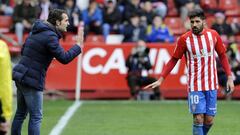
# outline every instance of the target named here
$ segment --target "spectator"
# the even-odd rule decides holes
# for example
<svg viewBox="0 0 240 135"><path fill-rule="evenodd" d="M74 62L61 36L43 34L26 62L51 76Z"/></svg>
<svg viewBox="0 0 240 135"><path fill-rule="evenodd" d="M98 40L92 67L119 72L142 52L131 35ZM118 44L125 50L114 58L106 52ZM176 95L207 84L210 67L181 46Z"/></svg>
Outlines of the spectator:
<svg viewBox="0 0 240 135"><path fill-rule="evenodd" d="M129 21L129 18L134 14L139 14L137 15L142 16L143 12L143 11L140 6L140 0L128 0L131 2L126 3L124 11L124 21Z"/></svg>
<svg viewBox="0 0 240 135"><path fill-rule="evenodd" d="M231 23L231 27L233 31L234 34L239 34L240 32L240 24L236 22L232 22L234 23Z"/></svg>
<svg viewBox="0 0 240 135"><path fill-rule="evenodd" d="M30 31L31 28L33 23L37 18L38 12L38 7L33 5L32 0L22 0L24 1L20 4L19 4L14 8L13 19L15 31L16 34L18 39L18 43L21 45L23 41L23 35L24 31Z"/></svg>
<svg viewBox="0 0 240 135"><path fill-rule="evenodd" d="M11 61L10 56L7 45L4 41L0 40L0 65L1 69L0 76L0 135L6 135L8 130L10 127L10 122L12 114L12 78L11 69L12 71L11 65Z"/></svg>
<svg viewBox="0 0 240 135"><path fill-rule="evenodd" d="M152 3L150 1L146 1L145 3L144 1L143 8L143 12L141 17L141 21L145 23L142 24L146 24L146 26L150 24L152 24L153 19L156 14L155 14L153 10Z"/></svg>
<svg viewBox="0 0 240 135"><path fill-rule="evenodd" d="M106 39L110 32L110 31L119 32L119 30L121 26L122 16L121 12L118 7L117 5L117 1L115 0L105 0L105 4L103 12L103 19L104 17L103 22L104 20L103 29L103 34L105 39Z"/></svg>
<svg viewBox="0 0 240 135"><path fill-rule="evenodd" d="M140 25L140 19L138 15L137 14L133 14L130 18L130 20L129 24L125 25L123 29L124 41L125 42L135 42L139 40L145 40L146 36L146 28L144 26Z"/></svg>
<svg viewBox="0 0 240 135"><path fill-rule="evenodd" d="M142 89L140 88L148 84L156 81L156 79L152 77L148 76L147 72L152 68L152 66L150 62L150 59L148 55L149 51L149 48L146 47L146 43L144 41L140 40L139 40L136 45L137 46L133 47L131 54L128 57L126 61L126 65L128 69L127 82L130 89L131 99L136 99L139 91ZM154 92L153 99L160 99L161 94L158 86L153 90Z"/></svg>
<svg viewBox="0 0 240 135"><path fill-rule="evenodd" d="M66 0L65 2L64 11L65 9L69 17L69 21L70 25L68 26L68 30L69 32L73 32L76 33L77 31L77 29L82 19L82 15L80 10L76 5L76 1L74 0Z"/></svg>
<svg viewBox="0 0 240 135"><path fill-rule="evenodd" d="M148 25L147 32L147 41L152 42L174 42L174 38L167 26L163 23L162 18L158 16L155 16L153 20L153 24L149 26Z"/></svg>
<svg viewBox="0 0 240 135"><path fill-rule="evenodd" d="M176 7L177 8L179 13L180 13L180 16L183 22L185 22L186 21L188 17L188 13L194 10L194 9L198 9L202 8L200 6L200 0L174 0Z"/></svg>
<svg viewBox="0 0 240 135"><path fill-rule="evenodd" d="M94 0L90 0L90 3L88 9L86 9L82 12L82 16L85 26L85 34L88 34L89 31L94 32L97 34L101 34L101 26L103 21L103 17L101 9L98 7L98 3Z"/></svg>
<svg viewBox="0 0 240 135"><path fill-rule="evenodd" d="M89 4L89 0L77 0L76 3L77 7L82 11L88 8Z"/></svg>
<svg viewBox="0 0 240 135"><path fill-rule="evenodd" d="M39 4L40 11L39 14L39 19L42 20L47 20L48 16L50 10L54 8L53 7L50 1L48 0L38 0L40 1Z"/></svg>
<svg viewBox="0 0 240 135"><path fill-rule="evenodd" d="M147 2L147 1L152 3L153 9L156 14L163 18L166 16L167 12L167 3L168 5L167 0L141 0L141 2Z"/></svg>
<svg viewBox="0 0 240 135"><path fill-rule="evenodd" d="M233 35L233 32L230 25L226 23L225 15L223 13L219 12L215 14L215 23L213 23L212 28L213 29L217 31L221 37L224 43L228 42L227 41L227 37L230 35Z"/></svg>
<svg viewBox="0 0 240 135"><path fill-rule="evenodd" d="M9 4L9 0L0 0L0 15L12 15L13 13L13 9Z"/></svg>
<svg viewBox="0 0 240 135"><path fill-rule="evenodd" d="M53 5L53 8L63 8L64 6L65 0L50 0Z"/></svg>

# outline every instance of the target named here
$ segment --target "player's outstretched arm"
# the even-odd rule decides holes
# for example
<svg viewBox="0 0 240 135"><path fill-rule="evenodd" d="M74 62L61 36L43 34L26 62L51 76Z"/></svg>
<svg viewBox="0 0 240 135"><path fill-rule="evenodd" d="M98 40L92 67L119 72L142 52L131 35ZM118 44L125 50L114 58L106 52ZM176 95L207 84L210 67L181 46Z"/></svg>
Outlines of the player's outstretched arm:
<svg viewBox="0 0 240 135"><path fill-rule="evenodd" d="M158 80L153 83L148 85L145 87L144 88L144 89L153 88L154 88L161 85L163 81L166 77L172 70L178 61L178 59L173 57L168 61L168 62L164 68L161 74L161 76Z"/></svg>
<svg viewBox="0 0 240 135"><path fill-rule="evenodd" d="M161 85L164 80L165 79L161 76L158 80L144 87L144 89L147 89L152 88L152 89L157 87Z"/></svg>

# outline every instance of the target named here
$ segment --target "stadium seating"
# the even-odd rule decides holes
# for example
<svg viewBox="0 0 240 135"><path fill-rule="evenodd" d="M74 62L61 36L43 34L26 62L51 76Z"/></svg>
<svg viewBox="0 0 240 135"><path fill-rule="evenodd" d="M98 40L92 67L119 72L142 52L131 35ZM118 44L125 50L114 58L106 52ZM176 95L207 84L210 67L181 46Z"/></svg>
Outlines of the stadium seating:
<svg viewBox="0 0 240 135"><path fill-rule="evenodd" d="M178 17L167 17L164 19L164 23L170 28L171 32L175 35L179 35L184 33L185 31L186 33L186 30L183 23L182 24L182 20Z"/></svg>
<svg viewBox="0 0 240 135"><path fill-rule="evenodd" d="M215 17L213 16L208 16L206 19L206 23L208 28L211 28L212 24L214 23Z"/></svg>
<svg viewBox="0 0 240 135"><path fill-rule="evenodd" d="M4 33L9 32L12 25L12 17L10 16L0 16L0 21L1 19L0 24L0 32Z"/></svg>
<svg viewBox="0 0 240 135"><path fill-rule="evenodd" d="M238 0L219 0L219 9L221 9L225 11L226 10L231 10L239 8L238 7Z"/></svg>
<svg viewBox="0 0 240 135"><path fill-rule="evenodd" d="M225 13L226 16L240 16L240 8L239 10L240 6L239 8L231 10L227 10Z"/></svg>
<svg viewBox="0 0 240 135"><path fill-rule="evenodd" d="M7 44L11 55L18 55L19 54L21 50L21 46L14 46L10 43L4 40ZM6 33L5 35L11 38L16 41L17 41L17 36L15 34L11 33Z"/></svg>
<svg viewBox="0 0 240 135"><path fill-rule="evenodd" d="M178 16L178 12L176 6L175 8L174 0L168 0L168 6L167 4L168 10L167 16Z"/></svg>
<svg viewBox="0 0 240 135"><path fill-rule="evenodd" d="M217 9L218 5L216 0L201 0L200 3L201 7L208 9Z"/></svg>
<svg viewBox="0 0 240 135"><path fill-rule="evenodd" d="M86 42L94 43L98 43L99 42L104 43L105 41L104 42L104 37L101 35L88 35L86 38Z"/></svg>
<svg viewBox="0 0 240 135"><path fill-rule="evenodd" d="M240 23L240 17L228 17L226 21L228 21L226 22L230 24L231 23Z"/></svg>
<svg viewBox="0 0 240 135"><path fill-rule="evenodd" d="M220 0L219 3L219 9L223 10L224 12L225 10L225 15L228 16L240 16L240 11L239 7L240 7L238 4L238 1L236 0Z"/></svg>
<svg viewBox="0 0 240 135"><path fill-rule="evenodd" d="M235 36L237 43L239 43L240 45L240 35L236 35L238 36Z"/></svg>

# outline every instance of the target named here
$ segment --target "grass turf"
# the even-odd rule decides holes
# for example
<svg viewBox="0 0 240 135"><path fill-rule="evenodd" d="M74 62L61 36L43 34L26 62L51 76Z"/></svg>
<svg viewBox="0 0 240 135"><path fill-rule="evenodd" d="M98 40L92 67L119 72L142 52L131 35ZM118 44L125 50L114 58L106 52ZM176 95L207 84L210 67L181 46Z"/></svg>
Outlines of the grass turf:
<svg viewBox="0 0 240 135"><path fill-rule="evenodd" d="M188 113L187 101L165 101L153 102L121 101L84 101L82 105L75 113L67 125L64 129L61 135L191 135L192 125L192 116ZM217 115L215 119L215 123L213 127L209 133L209 135L240 135L239 127L240 123L240 116L239 118L240 110L240 101L218 101L218 111ZM44 115L41 132L42 135L48 135L61 116L64 114L67 109L74 102L62 100L58 100L56 101L44 101ZM23 134L27 134L26 123L23 130Z"/></svg>

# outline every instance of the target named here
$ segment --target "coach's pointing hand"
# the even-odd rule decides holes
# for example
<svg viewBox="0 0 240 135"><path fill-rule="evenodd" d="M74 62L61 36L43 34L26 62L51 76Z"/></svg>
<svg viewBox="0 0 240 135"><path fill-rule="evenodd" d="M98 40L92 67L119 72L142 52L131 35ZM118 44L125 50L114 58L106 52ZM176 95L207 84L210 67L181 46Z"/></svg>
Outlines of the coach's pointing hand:
<svg viewBox="0 0 240 135"><path fill-rule="evenodd" d="M152 88L152 89L157 87L161 85L164 79L163 77L160 77L158 80L144 87L144 89L147 89Z"/></svg>

